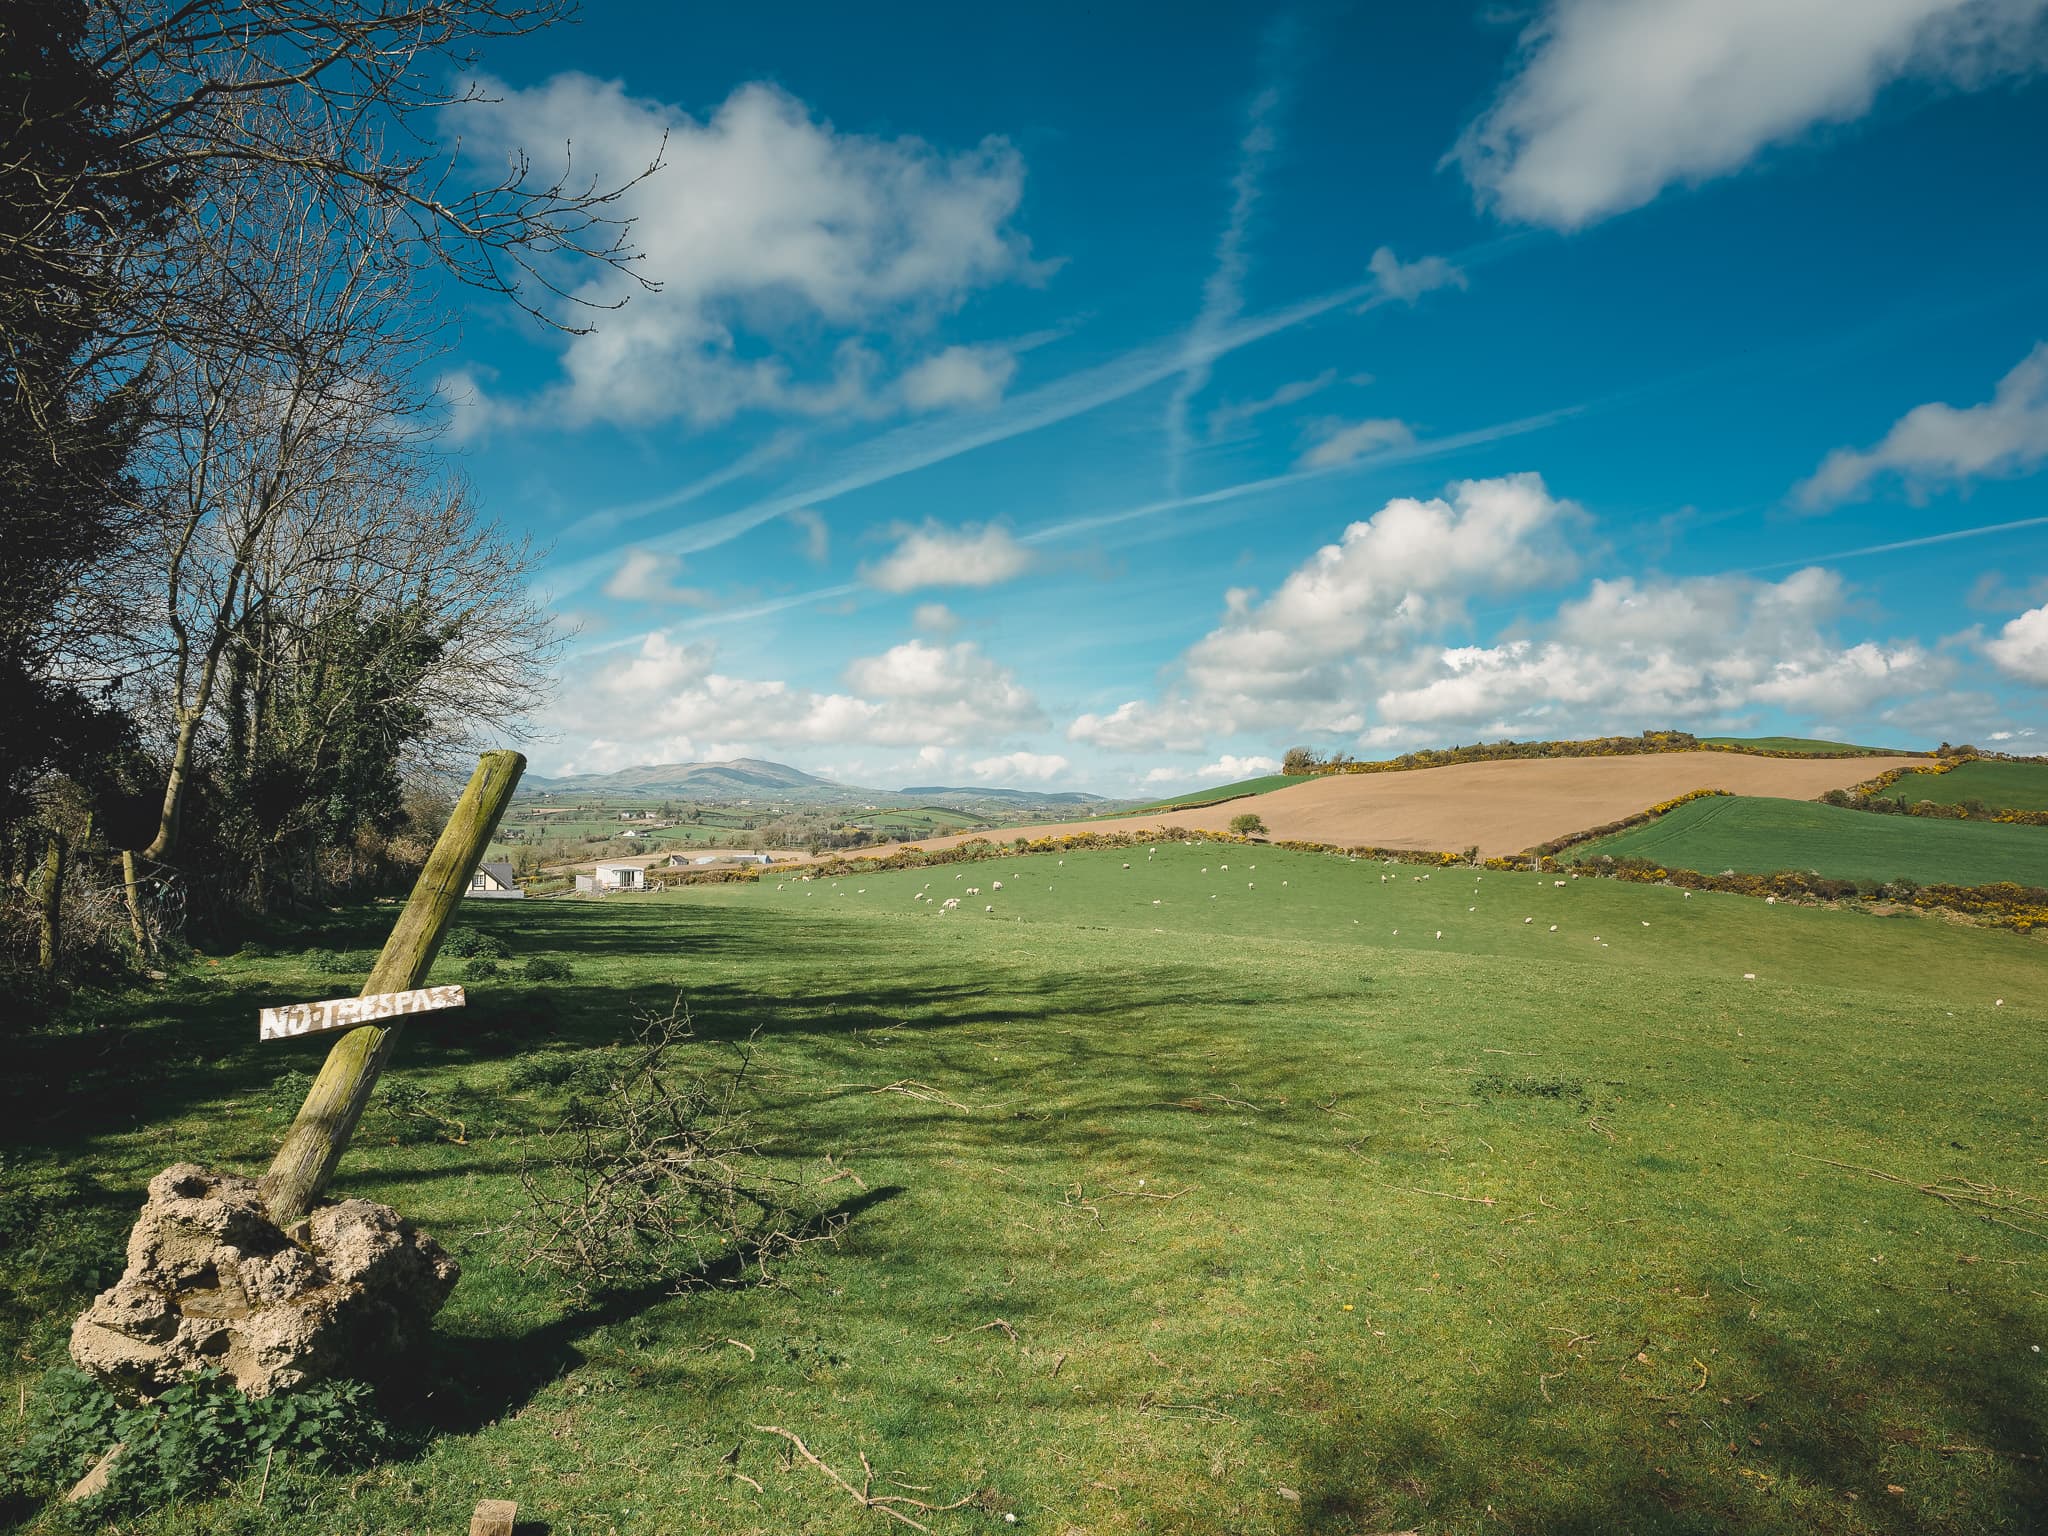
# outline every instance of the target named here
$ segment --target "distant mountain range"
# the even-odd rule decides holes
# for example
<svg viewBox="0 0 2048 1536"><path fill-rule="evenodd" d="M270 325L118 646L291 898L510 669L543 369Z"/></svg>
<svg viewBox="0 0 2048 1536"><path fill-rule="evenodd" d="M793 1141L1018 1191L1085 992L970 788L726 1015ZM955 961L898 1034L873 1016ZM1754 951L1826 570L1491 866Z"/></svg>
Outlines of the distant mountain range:
<svg viewBox="0 0 2048 1536"><path fill-rule="evenodd" d="M848 789L784 764L745 758L722 762L633 766L605 774L570 775L558 779L529 774L521 781L521 792L602 796L649 796L683 798L717 798L759 796L788 799L793 792L806 797L821 790L838 796L849 793Z"/></svg>
<svg viewBox="0 0 2048 1536"><path fill-rule="evenodd" d="M778 803L900 802L905 800L952 806L1001 802L1013 806L1058 807L1106 804L1102 797L1077 791L1045 792L982 786L957 787L929 786L890 790L838 784L785 764L745 758L722 762L642 765L603 774L572 775L555 778L527 774L520 786L520 794L604 798L628 797L728 801L744 799Z"/></svg>

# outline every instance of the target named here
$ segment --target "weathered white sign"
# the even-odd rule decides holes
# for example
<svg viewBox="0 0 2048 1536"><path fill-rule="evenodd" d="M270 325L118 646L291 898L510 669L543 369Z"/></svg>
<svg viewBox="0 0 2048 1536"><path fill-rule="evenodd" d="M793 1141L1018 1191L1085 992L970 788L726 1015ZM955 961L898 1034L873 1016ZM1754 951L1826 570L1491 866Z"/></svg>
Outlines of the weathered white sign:
<svg viewBox="0 0 2048 1536"><path fill-rule="evenodd" d="M351 1027L401 1015L466 1006L465 992L460 985L445 985L414 990L264 1008L260 1010L260 1038L267 1040Z"/></svg>

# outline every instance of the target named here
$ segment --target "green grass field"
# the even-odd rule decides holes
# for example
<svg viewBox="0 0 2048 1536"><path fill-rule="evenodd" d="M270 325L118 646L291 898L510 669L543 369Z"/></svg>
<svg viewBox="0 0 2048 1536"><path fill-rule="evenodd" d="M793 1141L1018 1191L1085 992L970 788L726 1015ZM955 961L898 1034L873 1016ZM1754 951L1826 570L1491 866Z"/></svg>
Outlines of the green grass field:
<svg viewBox="0 0 2048 1536"><path fill-rule="evenodd" d="M1122 817L1211 804L1239 797L1261 794L1306 782L1305 778L1280 774L1271 774L1180 795L1134 809L1105 813L1105 816Z"/></svg>
<svg viewBox="0 0 2048 1536"><path fill-rule="evenodd" d="M509 1497L553 1536L893 1530L753 1426L784 1426L858 1485L865 1453L882 1490L968 1507L918 1517L935 1531L1141 1533L1882 1533L2038 1530L2047 1499L2048 1383L2047 944L1934 919L1870 916L1613 882L1375 865L1253 846L1161 846L579 903L511 903L463 917L577 969L566 984L476 983L467 1012L409 1024L392 1073L462 1115L467 1146L373 1106L337 1190L395 1203L454 1248L467 1270L418 1369L439 1432L415 1457L344 1477L280 1466L223 1496L122 1524L128 1534L461 1532L478 1497ZM566 1304L503 1248L521 1154L560 1101L537 1081L682 992L708 1044L760 1031L761 1130L785 1167L832 1155L864 1181L839 1247L810 1249L769 1285ZM0 1261L8 1395L61 1355L70 1317L113 1272L145 1179L175 1157L259 1171L324 1043L256 1041L258 1004L347 990L288 957L200 960L85 1030L15 1039L0 1120L9 1221ZM1937 1179L1998 1187L1995 1211L1922 1194ZM336 947L373 944L394 911L354 912Z"/></svg>
<svg viewBox="0 0 2048 1536"><path fill-rule="evenodd" d="M1911 804L1923 800L1950 806L1977 799L1996 809L2048 810L2048 762L2034 761L2003 762L1978 760L1963 764L1943 775L1907 774L1885 791L1885 797Z"/></svg>
<svg viewBox="0 0 2048 1536"><path fill-rule="evenodd" d="M1750 747L1758 750L1792 752L1820 756L1889 755L1898 749L1870 747L1820 739L1784 737L1722 737L1700 737L1703 742L1714 745Z"/></svg>
<svg viewBox="0 0 2048 1536"><path fill-rule="evenodd" d="M1727 796L1691 801L1655 821L1573 848L1569 857L1581 861L1605 855L1651 859L1668 868L1764 874L1793 869L1860 881L1883 881L1899 878L1970 885L2009 881L2032 885L2048 884L2048 840L2043 828L1875 814L1805 801Z"/></svg>

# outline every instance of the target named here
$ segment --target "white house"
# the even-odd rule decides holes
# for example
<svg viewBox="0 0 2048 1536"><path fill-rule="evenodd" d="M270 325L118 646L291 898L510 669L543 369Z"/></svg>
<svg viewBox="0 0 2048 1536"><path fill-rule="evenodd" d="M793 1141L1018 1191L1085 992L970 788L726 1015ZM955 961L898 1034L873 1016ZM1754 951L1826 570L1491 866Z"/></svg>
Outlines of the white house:
<svg viewBox="0 0 2048 1536"><path fill-rule="evenodd" d="M478 865L471 877L465 896L473 898L502 899L522 899L525 893L518 883L512 865L506 862L486 862Z"/></svg>
<svg viewBox="0 0 2048 1536"><path fill-rule="evenodd" d="M645 888L644 871L639 864L618 862L603 862L595 864L593 874L576 876L576 887L579 892L598 893L619 890L639 890Z"/></svg>

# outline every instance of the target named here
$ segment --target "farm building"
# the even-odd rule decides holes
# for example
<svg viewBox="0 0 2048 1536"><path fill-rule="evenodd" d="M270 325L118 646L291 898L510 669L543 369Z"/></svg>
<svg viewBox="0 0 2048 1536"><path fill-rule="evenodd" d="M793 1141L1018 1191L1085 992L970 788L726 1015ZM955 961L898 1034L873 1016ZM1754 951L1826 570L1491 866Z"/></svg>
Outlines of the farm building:
<svg viewBox="0 0 2048 1536"><path fill-rule="evenodd" d="M579 892L600 894L608 891L644 889L644 871L639 864L616 862L602 862L595 865L593 873L588 875L579 874L576 878L576 887Z"/></svg>
<svg viewBox="0 0 2048 1536"><path fill-rule="evenodd" d="M487 862L479 864L472 875L464 896L472 898L501 899L522 899L525 893L518 883L512 865L506 862Z"/></svg>

